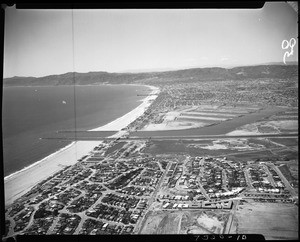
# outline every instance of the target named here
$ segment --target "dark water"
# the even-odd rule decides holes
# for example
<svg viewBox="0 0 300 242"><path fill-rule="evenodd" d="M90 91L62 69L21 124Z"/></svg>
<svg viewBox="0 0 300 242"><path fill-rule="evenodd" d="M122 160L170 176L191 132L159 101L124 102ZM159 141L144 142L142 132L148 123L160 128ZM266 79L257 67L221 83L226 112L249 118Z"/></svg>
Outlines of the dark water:
<svg viewBox="0 0 300 242"><path fill-rule="evenodd" d="M139 105L142 98L136 94L145 94L149 93L149 89L142 86L136 86L120 85L112 86L105 85L101 86L79 86L75 87L75 92L73 86L46 87L9 87L3 88L2 121L4 168L4 175L6 176L23 168L45 157L69 144L71 142L52 140L41 140L40 137L47 137L59 130L89 130L103 125L125 114Z"/></svg>

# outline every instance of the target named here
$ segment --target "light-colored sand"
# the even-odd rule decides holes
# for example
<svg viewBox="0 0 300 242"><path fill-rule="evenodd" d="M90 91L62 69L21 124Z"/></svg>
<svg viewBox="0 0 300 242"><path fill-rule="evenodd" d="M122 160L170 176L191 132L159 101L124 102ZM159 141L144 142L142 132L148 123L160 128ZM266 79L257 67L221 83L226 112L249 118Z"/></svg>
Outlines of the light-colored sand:
<svg viewBox="0 0 300 242"><path fill-rule="evenodd" d="M203 149L216 150L224 149L224 150L228 149L228 146L223 144L213 143L213 145L202 146L201 148Z"/></svg>
<svg viewBox="0 0 300 242"><path fill-rule="evenodd" d="M222 113L231 114L246 114L250 111L253 111L257 109L252 110L236 108L220 108L216 106L207 107L207 108L201 105L200 107L192 111L199 112L206 112L206 111Z"/></svg>
<svg viewBox="0 0 300 242"><path fill-rule="evenodd" d="M214 230L218 227L220 232L221 230L222 232L223 228L222 222L217 219L217 217L213 216L208 216L207 214L203 213L202 215L197 218L197 221L200 226L203 227L212 232L216 232Z"/></svg>
<svg viewBox="0 0 300 242"><path fill-rule="evenodd" d="M230 132L225 135L232 136L240 136L245 135L243 136L252 135L259 135L260 133L256 131L239 130L238 130L237 130Z"/></svg>
<svg viewBox="0 0 300 242"><path fill-rule="evenodd" d="M120 131L120 130L128 125L136 119L141 116L154 100L159 92L159 88L151 86L149 86L152 90L151 94L141 101L144 101L137 107L123 116L101 127L96 128L89 131Z"/></svg>
<svg viewBox="0 0 300 242"><path fill-rule="evenodd" d="M145 131L150 131L169 130L181 130L185 129L198 128L203 127L207 125L207 123L199 122L196 123L192 122L179 122L173 121L175 122L170 122L158 124L150 124L143 128L142 130Z"/></svg>
<svg viewBox="0 0 300 242"><path fill-rule="evenodd" d="M186 108L187 107L173 111L168 112L164 115L164 119L162 123L158 124L154 124L154 123L146 125L142 130L145 131L153 131L176 130L181 130L195 128L200 128L211 124L215 121L224 121L233 117L237 115L233 114L221 114L219 117L217 113L194 112L190 111L198 107Z"/></svg>
<svg viewBox="0 0 300 242"><path fill-rule="evenodd" d="M240 127L239 129L226 134L226 135L230 136L239 135L258 135L262 133L266 134L267 133L271 134L272 133L277 134L275 133L280 133L280 129L285 129L294 131L298 130L298 120L283 120L281 121L263 121L245 125ZM273 131L266 131L260 132L258 131L258 127L262 128L265 127L269 127L273 129L275 130Z"/></svg>
<svg viewBox="0 0 300 242"><path fill-rule="evenodd" d="M281 121L272 121L266 122L266 125L269 125L274 126L281 129L285 129L298 130L298 120L285 120Z"/></svg>
<svg viewBox="0 0 300 242"><path fill-rule="evenodd" d="M9 205L16 199L20 197L28 191L35 185L66 166L75 164L81 157L88 154L93 148L101 143L101 141L77 141L65 148L57 152L56 152L40 161L35 163L29 167L5 178L4 184L5 196L5 205ZM99 128L93 129L93 131L116 130L118 131L125 127L138 117L144 113L151 103L157 96L159 89L155 87L149 86L152 90L151 95L147 96L139 106L130 112L110 123ZM114 138L124 134L127 131L121 131L114 135Z"/></svg>
<svg viewBox="0 0 300 242"><path fill-rule="evenodd" d="M180 114L180 112L178 111L173 111L166 113L164 120L164 122L174 121Z"/></svg>
<svg viewBox="0 0 300 242"><path fill-rule="evenodd" d="M229 114L225 113L211 112L183 112L182 115L192 116L190 115L203 116L201 115L206 116L214 116L229 117L234 117L238 115L236 114Z"/></svg>
<svg viewBox="0 0 300 242"><path fill-rule="evenodd" d="M72 143L68 148L58 152L54 154L50 157L46 158L26 169L20 172L5 179L5 184L4 182L5 190L5 205L11 204L14 200L18 198L27 192L32 187L49 176L57 172L63 168L68 165L72 165L76 163L78 159L85 155L102 142L96 141L80 141Z"/></svg>
<svg viewBox="0 0 300 242"><path fill-rule="evenodd" d="M203 120L218 121L224 121L228 119L229 118L220 118L214 117L200 116L202 117L198 116L188 116L182 115L178 118L183 119L192 119L196 121L197 120Z"/></svg>

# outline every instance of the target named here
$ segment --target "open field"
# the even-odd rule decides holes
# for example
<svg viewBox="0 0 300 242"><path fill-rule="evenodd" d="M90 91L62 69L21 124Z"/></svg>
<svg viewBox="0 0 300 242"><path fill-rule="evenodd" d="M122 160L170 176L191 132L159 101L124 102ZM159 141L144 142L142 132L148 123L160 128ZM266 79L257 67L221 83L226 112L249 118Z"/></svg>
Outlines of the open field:
<svg viewBox="0 0 300 242"><path fill-rule="evenodd" d="M173 154L184 153L189 154L192 156L212 156L227 155L225 154L244 152L247 150L252 151L253 148L245 146L239 150L233 148L229 148L223 144L219 144L213 143L215 141L207 141L203 144L196 143L184 144L183 142L174 140L163 140L161 141L152 141L148 147L143 150L144 153L149 153L153 155L164 154ZM269 152L267 152L266 156L272 154Z"/></svg>
<svg viewBox="0 0 300 242"><path fill-rule="evenodd" d="M241 138L239 139L220 139L212 140L211 142L204 145L198 144L194 144L192 143L188 145L188 147L199 148L213 150L219 150L219 149L235 151L245 151L250 150L248 151L255 150L262 150L268 148L277 148L281 146L268 142L268 140L263 138L254 139L256 138L246 139Z"/></svg>
<svg viewBox="0 0 300 242"><path fill-rule="evenodd" d="M225 226L228 219L229 213L228 211L201 211L179 211L169 212L161 211L153 212L147 219L144 226L141 231L141 234L222 234Z"/></svg>
<svg viewBox="0 0 300 242"><path fill-rule="evenodd" d="M275 149L283 147L279 144L274 143L265 138L252 138L248 139L244 138L238 138L236 139L222 139L200 140L153 140L149 142L148 147L143 150L143 152L153 154L168 154L183 153L187 153L191 155L220 155L224 154L236 153L238 157L251 158L257 158L271 156L275 155L269 151L264 151L267 149ZM248 150L251 153L247 153ZM283 140L285 138L280 138Z"/></svg>
<svg viewBox="0 0 300 242"><path fill-rule="evenodd" d="M190 120L198 121L198 120L202 122L205 121L224 121L228 119L229 118L223 118L217 117L213 116L215 117L199 116L194 116L182 115L176 120L185 120L192 121Z"/></svg>
<svg viewBox="0 0 300 242"><path fill-rule="evenodd" d="M236 117L226 120L227 121L213 120L215 117L209 117L213 119L208 122L214 122L213 124L211 123L203 127L195 128L191 128L184 130L161 130L157 131L153 130L147 130L147 125L144 130L133 132L129 137L158 137L156 136L165 137L179 136L200 135L220 135L224 134L231 135L236 135L243 134L241 135L254 134L259 134L257 127L252 123L258 122L275 114L284 110L284 108L278 107L266 107L259 110L256 108L241 116L237 115ZM246 128L241 129L242 126L246 126ZM168 120L169 124L172 120ZM248 130L250 126L251 130ZM201 124L203 121L201 119Z"/></svg>
<svg viewBox="0 0 300 242"><path fill-rule="evenodd" d="M246 161L259 159L260 160L277 160L277 155L274 154L268 150L264 151L260 151L252 152L237 154L239 153L232 155L227 155L228 159L231 159L237 161Z"/></svg>
<svg viewBox="0 0 300 242"><path fill-rule="evenodd" d="M298 174L299 176L298 169L298 159L294 160L282 161L275 162L275 165L282 164L286 164L293 177L298 180Z"/></svg>
<svg viewBox="0 0 300 242"><path fill-rule="evenodd" d="M226 118L236 117L238 115L242 115L240 114L236 114L221 112L208 111L204 112L198 111L200 112L182 112L181 115L184 116L200 117L204 116L208 116L213 117L213 116L222 117L228 117Z"/></svg>
<svg viewBox="0 0 300 242"><path fill-rule="evenodd" d="M180 220L178 216L179 216L179 214L173 213L167 213L160 211L162 212L154 212L156 213L150 215L144 225L144 226L141 231L141 234L177 234L178 232L178 228Z"/></svg>
<svg viewBox="0 0 300 242"><path fill-rule="evenodd" d="M270 138L270 141L272 141L276 143L288 146L298 146L298 138Z"/></svg>
<svg viewBox="0 0 300 242"><path fill-rule="evenodd" d="M115 145L111 147L109 147L105 153L105 155L108 155L112 153L117 150L121 149L126 143L127 142L120 142Z"/></svg>
<svg viewBox="0 0 300 242"><path fill-rule="evenodd" d="M207 122L202 122L198 121L196 122L185 120L182 120L178 121L166 122L155 124L149 124L144 128L141 130L148 131L171 130L180 130L185 129L198 128L203 127L207 125Z"/></svg>
<svg viewBox="0 0 300 242"><path fill-rule="evenodd" d="M181 226L181 230L180 232L184 234L186 233L197 234L222 234L226 225L228 219L229 213L229 212L222 210L224 211L197 211L193 212L193 211L186 212L183 216Z"/></svg>
<svg viewBox="0 0 300 242"><path fill-rule="evenodd" d="M255 111L259 109L258 107L246 107L243 105L228 106L220 105L200 105L202 106L190 111L209 112L216 112L216 111L221 113L234 114L240 115L241 114L247 114L247 113Z"/></svg>
<svg viewBox="0 0 300 242"><path fill-rule="evenodd" d="M236 213L237 224L236 231L229 231L232 233L250 233L263 234L266 240L291 239L289 240L298 239L298 211L297 213L298 207L292 204L265 203L244 203L246 204L240 205Z"/></svg>
<svg viewBox="0 0 300 242"><path fill-rule="evenodd" d="M286 150L282 150L281 151L277 151L273 152L275 153L279 156L283 158L283 159L290 160L298 159L298 151Z"/></svg>
<svg viewBox="0 0 300 242"><path fill-rule="evenodd" d="M278 112L273 114L274 115L267 116L260 120L257 120L257 122L249 122L249 123L242 126L238 127L233 131L229 133L229 135L248 134L258 134L275 133L273 134L280 133L297 132L298 130L298 111L290 108L283 108L282 111L278 110Z"/></svg>
<svg viewBox="0 0 300 242"><path fill-rule="evenodd" d="M141 131L175 130L188 129L195 128L199 128L222 122L228 120L233 119L258 110L258 108L253 108L243 109L232 107L225 107L217 105L200 105L200 106L185 108L180 108L161 114L157 115L157 119L151 122L144 127Z"/></svg>

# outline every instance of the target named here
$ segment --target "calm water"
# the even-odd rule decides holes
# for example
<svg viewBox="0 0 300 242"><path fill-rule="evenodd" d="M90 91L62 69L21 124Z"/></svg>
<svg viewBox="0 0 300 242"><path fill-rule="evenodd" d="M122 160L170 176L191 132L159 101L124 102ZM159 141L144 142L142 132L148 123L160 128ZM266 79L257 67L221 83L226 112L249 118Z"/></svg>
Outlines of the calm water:
<svg viewBox="0 0 300 242"><path fill-rule="evenodd" d="M3 106L2 117L3 139L4 175L6 176L27 166L66 146L71 142L51 140L40 140L39 137L46 137L59 130L87 130L101 126L125 114L139 105L142 97L136 95L139 93L145 94L149 92L148 88L141 86L132 86L124 85L108 86L77 86L74 93L74 86L44 87L9 87L3 88Z"/></svg>

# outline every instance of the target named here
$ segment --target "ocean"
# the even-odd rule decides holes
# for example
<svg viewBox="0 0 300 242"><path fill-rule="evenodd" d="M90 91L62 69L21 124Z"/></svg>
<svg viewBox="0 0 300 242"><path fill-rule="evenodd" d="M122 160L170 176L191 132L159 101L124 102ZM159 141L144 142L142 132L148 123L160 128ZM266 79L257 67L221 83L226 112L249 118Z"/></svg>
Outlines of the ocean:
<svg viewBox="0 0 300 242"><path fill-rule="evenodd" d="M18 87L3 87L2 114L3 155L4 167L4 176L7 176L36 162L71 143L68 141L50 140L40 139L42 137L49 137L55 132L63 130L74 130L81 131L93 129L106 124L124 115L139 105L144 97L136 94L148 94L150 90L148 87L131 85L102 85L98 86L78 86L74 86Z"/></svg>

